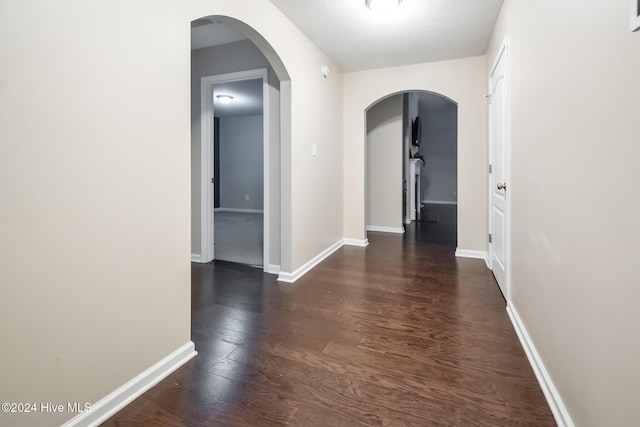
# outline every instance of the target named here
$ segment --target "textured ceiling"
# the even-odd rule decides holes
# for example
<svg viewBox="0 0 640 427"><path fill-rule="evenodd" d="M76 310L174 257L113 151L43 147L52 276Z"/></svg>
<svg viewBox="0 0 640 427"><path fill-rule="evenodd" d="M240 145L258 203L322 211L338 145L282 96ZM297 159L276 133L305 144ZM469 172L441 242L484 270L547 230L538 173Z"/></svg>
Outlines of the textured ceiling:
<svg viewBox="0 0 640 427"><path fill-rule="evenodd" d="M391 15L383 16L375 14L365 6L365 0L269 0L286 15L329 57L344 71L351 71L437 61L485 54L503 0L405 0Z"/></svg>
<svg viewBox="0 0 640 427"><path fill-rule="evenodd" d="M247 38L240 30L237 25L232 22L224 21L221 19L211 21L207 19L199 19L191 23L191 48L192 50L235 42L243 40Z"/></svg>
<svg viewBox="0 0 640 427"><path fill-rule="evenodd" d="M344 71L352 71L452 59L484 54L500 10L503 0L405 0L393 14L380 17L365 7L365 0L269 0L279 8L321 49ZM262 94L261 79L215 85L215 94L225 93L234 96L234 103L223 105L216 100L214 106L217 116L223 117L262 114ZM222 19L212 21L203 19L192 22L192 49L196 49L235 42L246 38L237 26Z"/></svg>

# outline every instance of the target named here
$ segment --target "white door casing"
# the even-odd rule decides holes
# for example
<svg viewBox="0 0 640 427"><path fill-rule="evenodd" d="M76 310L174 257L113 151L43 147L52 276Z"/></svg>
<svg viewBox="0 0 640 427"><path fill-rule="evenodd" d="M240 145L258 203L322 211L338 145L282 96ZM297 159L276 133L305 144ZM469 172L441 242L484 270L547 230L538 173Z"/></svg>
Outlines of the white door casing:
<svg viewBox="0 0 640 427"><path fill-rule="evenodd" d="M508 46L506 42L502 45L492 69L489 80L490 95L489 100L490 104L489 109L490 148L489 203L490 210L489 215L491 239L489 246L489 252L490 264L497 282L506 300L509 301L508 271L509 259L509 201L508 197L509 185L509 117L508 94Z"/></svg>
<svg viewBox="0 0 640 427"><path fill-rule="evenodd" d="M263 146L264 164L263 231L263 269L268 272L275 273L270 270L270 238L280 239L280 236L272 236L270 224L271 209L270 198L271 177L270 172L270 144L280 142L270 140L270 107L267 68L257 69L202 77L200 90L201 94L201 209L201 263L211 262L214 258L214 224L213 191L214 162L213 155L214 114L213 109L213 86L218 83L254 79L263 79Z"/></svg>

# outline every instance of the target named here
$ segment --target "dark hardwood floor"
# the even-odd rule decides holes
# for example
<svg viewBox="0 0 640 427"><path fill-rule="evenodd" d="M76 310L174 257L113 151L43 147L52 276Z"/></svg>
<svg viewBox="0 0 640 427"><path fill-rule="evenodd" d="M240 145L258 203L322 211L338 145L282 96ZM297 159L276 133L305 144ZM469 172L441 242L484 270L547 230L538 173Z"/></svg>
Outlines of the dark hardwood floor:
<svg viewBox="0 0 640 427"><path fill-rule="evenodd" d="M192 264L192 337L199 355L106 422L105 426L550 426L556 425L505 311L505 301L484 261L455 258L455 207L428 206L440 213L409 225L404 236L370 233L368 248L343 247L294 284L283 284L257 269L226 263Z"/></svg>

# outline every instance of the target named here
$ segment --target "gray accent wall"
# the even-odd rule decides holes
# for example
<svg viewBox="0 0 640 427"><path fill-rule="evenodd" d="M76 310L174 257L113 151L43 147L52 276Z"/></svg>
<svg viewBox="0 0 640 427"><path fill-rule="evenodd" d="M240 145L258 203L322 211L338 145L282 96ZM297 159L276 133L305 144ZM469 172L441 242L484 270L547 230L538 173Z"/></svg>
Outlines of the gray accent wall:
<svg viewBox="0 0 640 427"><path fill-rule="evenodd" d="M263 210L263 115L256 116L230 117L220 118L220 208Z"/></svg>
<svg viewBox="0 0 640 427"><path fill-rule="evenodd" d="M419 102L418 106L419 116L422 123L422 140L419 152L424 156L426 165L422 168L421 185L421 202L432 202L457 203L457 104L445 98L435 94L421 91L418 95Z"/></svg>

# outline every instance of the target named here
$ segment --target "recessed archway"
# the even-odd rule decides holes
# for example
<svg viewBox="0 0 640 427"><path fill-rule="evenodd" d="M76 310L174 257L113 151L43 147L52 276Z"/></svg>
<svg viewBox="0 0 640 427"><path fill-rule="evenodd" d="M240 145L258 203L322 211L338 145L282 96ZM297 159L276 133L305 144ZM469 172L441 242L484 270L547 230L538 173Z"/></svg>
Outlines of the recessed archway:
<svg viewBox="0 0 640 427"><path fill-rule="evenodd" d="M380 98L366 108L365 156L365 224L367 232L404 233L406 225L414 223L414 228L419 227L432 240L455 246L457 229L457 103L444 95L425 90L393 93Z"/></svg>
<svg viewBox="0 0 640 427"><path fill-rule="evenodd" d="M278 274L281 265L288 265L286 255L291 242L282 238L281 211L286 211L290 198L287 193L291 187L286 180L289 175L290 164L281 163L281 153L290 150L290 115L280 115L281 109L287 109L291 102L290 77L280 57L266 40L253 28L242 21L229 16L211 15L193 21L201 25L217 25L232 29L243 38L251 41L253 48L257 48L268 62L264 78L264 108L271 113L264 115L264 231L264 271ZM192 259L202 262L209 262L214 258L213 227L213 179L214 175L213 146L213 113L211 100L201 94L210 92L210 87L216 79L213 70L208 76L192 80L192 97L197 96L201 99L192 103L192 109L201 107L192 118L192 250ZM236 65L223 64L216 67L212 65L212 69L226 71L222 74L229 76L228 72L248 72L240 60Z"/></svg>
<svg viewBox="0 0 640 427"><path fill-rule="evenodd" d="M457 172L458 224L457 231L458 249L478 257L484 257L488 243L487 212L487 115L485 69L486 65L482 57L437 63L423 64L402 67L392 70L372 70L345 74L344 83L343 139L344 143L344 222L345 238L366 245L365 193L366 111L378 101L394 94L415 91L426 91L440 94L457 103L458 113L458 153Z"/></svg>

